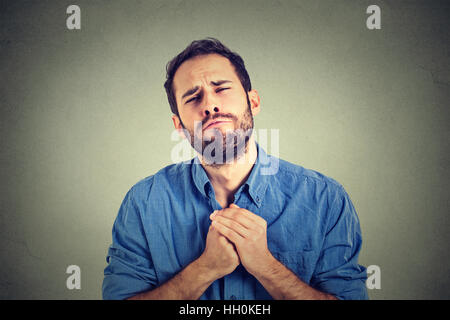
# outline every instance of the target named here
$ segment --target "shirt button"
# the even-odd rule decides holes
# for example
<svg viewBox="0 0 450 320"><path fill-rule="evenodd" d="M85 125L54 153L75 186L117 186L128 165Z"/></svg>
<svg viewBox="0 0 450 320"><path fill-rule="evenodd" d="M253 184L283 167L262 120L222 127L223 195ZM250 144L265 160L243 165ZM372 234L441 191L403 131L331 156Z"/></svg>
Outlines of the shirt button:
<svg viewBox="0 0 450 320"><path fill-rule="evenodd" d="M260 199L257 195L256 200L258 203L260 200Z"/></svg>
<svg viewBox="0 0 450 320"><path fill-rule="evenodd" d="M230 298L232 300L236 300L237 299L235 295L231 295Z"/></svg>

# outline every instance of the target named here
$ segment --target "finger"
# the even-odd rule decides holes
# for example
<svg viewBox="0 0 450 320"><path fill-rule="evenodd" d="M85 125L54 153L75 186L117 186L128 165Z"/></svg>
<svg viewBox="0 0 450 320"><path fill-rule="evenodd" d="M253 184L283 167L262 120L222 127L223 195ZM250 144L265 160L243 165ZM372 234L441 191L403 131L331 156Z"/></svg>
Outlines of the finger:
<svg viewBox="0 0 450 320"><path fill-rule="evenodd" d="M244 239L238 233L221 223L217 221L213 221L212 224L215 229L221 234L237 246L239 246L239 244Z"/></svg>
<svg viewBox="0 0 450 320"><path fill-rule="evenodd" d="M243 213L247 215L249 219L255 220L259 220L262 219L261 217L257 215L250 211L240 207L234 203L233 203L229 205L230 210L231 209L239 209L243 211Z"/></svg>
<svg viewBox="0 0 450 320"><path fill-rule="evenodd" d="M241 213L241 214L245 216L249 219L253 221L261 226L266 227L267 224L265 219L258 215L246 209L242 208L240 208L236 206L237 208L234 209L238 209Z"/></svg>
<svg viewBox="0 0 450 320"><path fill-rule="evenodd" d="M216 221L219 222L224 225L236 232L241 236L244 238L246 238L249 236L250 230L237 221L226 217L222 215L218 215L213 218L215 222Z"/></svg>
<svg viewBox="0 0 450 320"><path fill-rule="evenodd" d="M219 212L215 215L213 216L223 216L230 219L235 220L248 229L254 229L256 224L261 226L263 224L254 217L255 215L244 209L238 208L228 208Z"/></svg>
<svg viewBox="0 0 450 320"><path fill-rule="evenodd" d="M209 218L212 220L213 220L213 218L222 210L214 210L216 211L212 211L214 212L210 214Z"/></svg>

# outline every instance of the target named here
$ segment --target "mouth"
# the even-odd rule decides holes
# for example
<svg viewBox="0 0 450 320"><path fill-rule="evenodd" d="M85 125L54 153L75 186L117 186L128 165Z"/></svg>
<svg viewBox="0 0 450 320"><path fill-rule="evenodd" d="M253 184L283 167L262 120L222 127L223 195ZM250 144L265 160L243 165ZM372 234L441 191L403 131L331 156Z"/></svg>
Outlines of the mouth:
<svg viewBox="0 0 450 320"><path fill-rule="evenodd" d="M210 128L218 127L222 125L227 123L231 123L233 121L226 119L218 119L209 122L204 126L203 130L212 129Z"/></svg>

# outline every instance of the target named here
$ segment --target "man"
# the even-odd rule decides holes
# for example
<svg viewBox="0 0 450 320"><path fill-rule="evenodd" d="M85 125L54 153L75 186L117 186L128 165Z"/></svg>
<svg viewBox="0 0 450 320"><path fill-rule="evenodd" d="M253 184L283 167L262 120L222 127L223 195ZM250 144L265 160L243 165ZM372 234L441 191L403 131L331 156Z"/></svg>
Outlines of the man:
<svg viewBox="0 0 450 320"><path fill-rule="evenodd" d="M125 197L113 227L113 242L109 249L103 285L103 298L108 299L366 299L366 270L357 261L362 241L358 217L348 196L339 183L318 173L270 156L255 141L253 133L253 119L260 111L260 99L257 91L253 89L242 58L214 38L193 42L168 64L165 87L173 115L172 119L175 127L192 145L199 155L189 162L171 165L134 185Z"/></svg>

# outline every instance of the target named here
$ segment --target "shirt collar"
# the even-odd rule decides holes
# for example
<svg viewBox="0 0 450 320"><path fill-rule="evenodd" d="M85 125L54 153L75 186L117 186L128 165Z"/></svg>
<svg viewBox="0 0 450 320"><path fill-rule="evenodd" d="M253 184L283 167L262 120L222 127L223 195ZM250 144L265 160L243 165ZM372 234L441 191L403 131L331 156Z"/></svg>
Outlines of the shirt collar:
<svg viewBox="0 0 450 320"><path fill-rule="evenodd" d="M257 158L249 176L244 185L247 185L248 192L255 205L259 208L262 204L269 180L270 175L266 174L267 170L267 167L271 165L272 159L257 143ZM202 167L199 159L196 157L191 160L191 170L194 183L197 188L205 197L209 197L208 192L208 188L212 188L211 183L203 167Z"/></svg>

